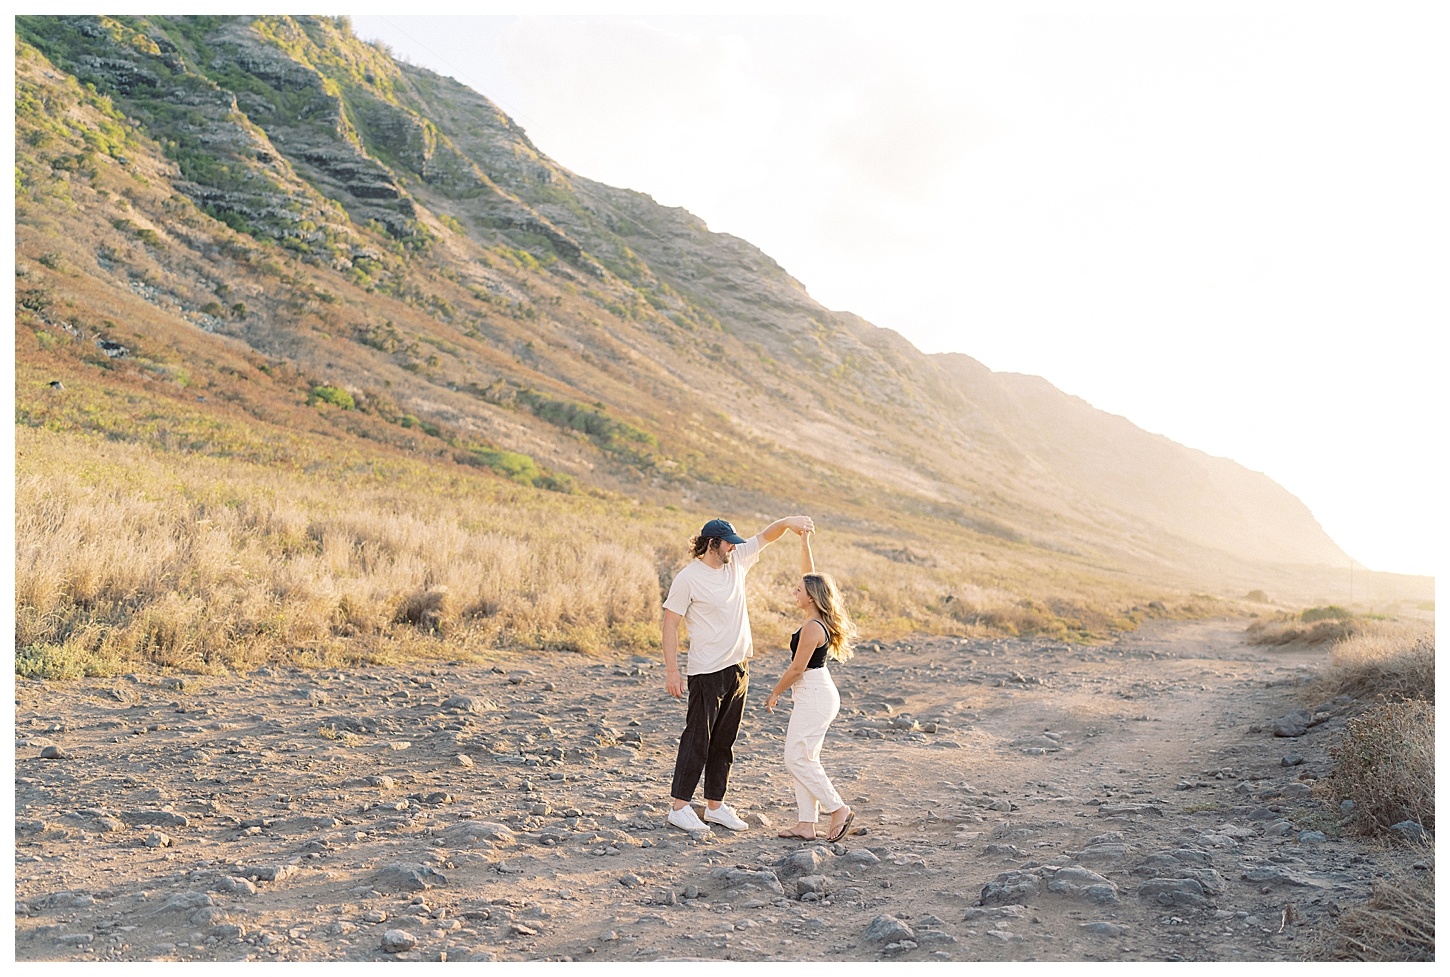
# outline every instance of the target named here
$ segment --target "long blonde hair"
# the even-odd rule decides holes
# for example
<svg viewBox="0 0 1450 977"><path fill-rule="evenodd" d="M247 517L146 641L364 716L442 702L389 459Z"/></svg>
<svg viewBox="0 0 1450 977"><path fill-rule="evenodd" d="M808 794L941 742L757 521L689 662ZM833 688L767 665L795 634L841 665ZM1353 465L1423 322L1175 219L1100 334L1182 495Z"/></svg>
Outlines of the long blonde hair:
<svg viewBox="0 0 1450 977"><path fill-rule="evenodd" d="M817 572L803 575L803 583L807 594L812 600L826 627L828 639L828 656L842 662L849 661L853 654L851 646L857 636L857 631L845 607L835 580L830 574Z"/></svg>

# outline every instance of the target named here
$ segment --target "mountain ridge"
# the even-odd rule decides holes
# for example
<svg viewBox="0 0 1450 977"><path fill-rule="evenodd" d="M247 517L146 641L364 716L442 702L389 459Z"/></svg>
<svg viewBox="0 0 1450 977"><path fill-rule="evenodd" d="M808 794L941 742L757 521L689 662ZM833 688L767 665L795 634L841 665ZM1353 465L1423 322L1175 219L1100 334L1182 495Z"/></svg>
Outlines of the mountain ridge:
<svg viewBox="0 0 1450 977"><path fill-rule="evenodd" d="M502 452L528 456L542 484L576 484L694 507L750 511L808 501L891 534L890 512L919 513L980 536L1220 588L1350 562L1301 502L1262 474L1152 434L1029 375L994 373L964 353L922 354L904 336L814 302L805 286L746 240L714 232L688 211L572 173L546 156L497 105L450 78L396 61L331 18L20 17L18 34L119 115L120 144L92 146L74 166L136 174L173 190L153 215L135 206L120 216L120 192L95 205L112 216L87 222L92 254L69 259L103 288L161 295L160 305L208 334L297 365L310 389L339 383L355 403L327 423L395 444L432 425L457 442L442 453L486 460ZM17 130L25 194L61 171ZM29 140L31 117L17 107Z"/></svg>

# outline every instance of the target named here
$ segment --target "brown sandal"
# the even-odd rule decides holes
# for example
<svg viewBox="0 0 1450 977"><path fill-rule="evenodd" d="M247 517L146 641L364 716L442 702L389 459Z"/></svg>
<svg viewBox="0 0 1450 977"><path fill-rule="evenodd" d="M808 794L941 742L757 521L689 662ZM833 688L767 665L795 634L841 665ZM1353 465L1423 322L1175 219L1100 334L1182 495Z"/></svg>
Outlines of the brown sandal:
<svg viewBox="0 0 1450 977"><path fill-rule="evenodd" d="M791 831L783 831L777 833L777 837L784 840L788 839L805 840L816 840L820 837L815 834L808 836Z"/></svg>
<svg viewBox="0 0 1450 977"><path fill-rule="evenodd" d="M844 837L849 829L854 820L855 811L851 810L844 821L838 829L828 835L827 840L833 843L838 841Z"/></svg>

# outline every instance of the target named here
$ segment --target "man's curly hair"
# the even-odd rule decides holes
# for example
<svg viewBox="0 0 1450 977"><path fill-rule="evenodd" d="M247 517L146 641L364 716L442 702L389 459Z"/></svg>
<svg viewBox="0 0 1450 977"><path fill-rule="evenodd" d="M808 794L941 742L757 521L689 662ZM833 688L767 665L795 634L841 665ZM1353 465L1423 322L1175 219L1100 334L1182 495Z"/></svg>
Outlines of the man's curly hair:
<svg viewBox="0 0 1450 977"><path fill-rule="evenodd" d="M700 558L708 551L713 548L717 549L721 541L719 537L711 537L700 535L693 538L691 542L692 554L694 558Z"/></svg>

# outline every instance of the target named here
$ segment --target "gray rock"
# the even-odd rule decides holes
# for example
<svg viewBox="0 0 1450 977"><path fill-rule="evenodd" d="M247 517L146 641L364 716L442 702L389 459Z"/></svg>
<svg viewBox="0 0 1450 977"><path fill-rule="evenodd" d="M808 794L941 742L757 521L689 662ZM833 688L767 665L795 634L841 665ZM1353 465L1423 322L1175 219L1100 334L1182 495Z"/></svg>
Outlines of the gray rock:
<svg viewBox="0 0 1450 977"><path fill-rule="evenodd" d="M1241 875L1242 879L1252 883L1278 885L1293 887L1316 887L1316 883L1299 877L1281 866L1276 865L1247 870Z"/></svg>
<svg viewBox="0 0 1450 977"><path fill-rule="evenodd" d="M1250 820L1257 821L1270 821L1279 818L1277 814L1266 807L1252 809L1248 816Z"/></svg>
<svg viewBox="0 0 1450 977"><path fill-rule="evenodd" d="M1314 715L1305 709L1296 709L1285 716L1273 722L1272 727L1273 735L1281 737L1301 737L1314 722Z"/></svg>
<svg viewBox="0 0 1450 977"><path fill-rule="evenodd" d="M454 696L445 701L442 706L446 710L477 714L497 708L493 703L480 697L470 696Z"/></svg>
<svg viewBox="0 0 1450 977"><path fill-rule="evenodd" d="M888 943L882 950L882 956L897 956L905 954L917 949L918 944L911 940L903 940L901 941Z"/></svg>
<svg viewBox="0 0 1450 977"><path fill-rule="evenodd" d="M1149 815L1160 818L1164 816L1162 809L1156 805L1146 804L1119 804L1109 805L1105 804L1098 807L1097 814L1104 817L1130 817L1136 815Z"/></svg>
<svg viewBox="0 0 1450 977"><path fill-rule="evenodd" d="M239 924L226 923L213 926L206 931L209 936L215 937L219 940L238 939L244 936L246 932L245 926Z"/></svg>
<svg viewBox="0 0 1450 977"><path fill-rule="evenodd" d="M1202 885L1194 879L1153 879L1140 884L1138 891L1139 897L1151 899L1163 905L1177 906L1202 907L1208 905Z"/></svg>
<svg viewBox="0 0 1450 977"><path fill-rule="evenodd" d="M862 866L870 866L880 864L880 858L870 851L865 849L856 849L848 852L844 857L847 862Z"/></svg>
<svg viewBox="0 0 1450 977"><path fill-rule="evenodd" d="M874 918L863 933L863 938L866 942L881 943L893 943L914 940L915 935L912 929L904 922L894 917L882 914Z"/></svg>
<svg viewBox="0 0 1450 977"><path fill-rule="evenodd" d="M172 840L169 835L159 831L152 831L144 838L144 842L147 847L154 848L170 847L172 844Z"/></svg>
<svg viewBox="0 0 1450 977"><path fill-rule="evenodd" d="M983 849L985 855L996 857L1025 858L1028 853L1014 845L1008 844L995 844L987 844Z"/></svg>
<svg viewBox="0 0 1450 977"><path fill-rule="evenodd" d="M677 896L672 888L659 888L654 890L651 894L650 902L654 905L671 906L676 905L677 901Z"/></svg>
<svg viewBox="0 0 1450 977"><path fill-rule="evenodd" d="M1024 903L1040 895L1040 877L1024 872L1008 872L999 874L993 881L987 883L981 891L979 902L982 906L1014 904Z"/></svg>
<svg viewBox="0 0 1450 977"><path fill-rule="evenodd" d="M177 813L157 810L139 810L119 813L120 819L130 826L153 826L158 827L181 828L188 827L189 821L185 816Z"/></svg>
<svg viewBox="0 0 1450 977"><path fill-rule="evenodd" d="M1129 845L1118 843L1108 843L1106 844L1092 844L1080 851L1072 854L1080 863L1110 866L1115 865L1124 860L1133 850Z"/></svg>
<svg viewBox="0 0 1450 977"><path fill-rule="evenodd" d="M1022 905L1010 904L1001 906L985 908L977 907L968 908L963 916L962 922L972 922L987 919L1013 919L1026 917L1026 907Z"/></svg>
<svg viewBox="0 0 1450 977"><path fill-rule="evenodd" d="M783 895L785 891L782 882L776 873L768 870L753 871L745 869L731 868L725 870L717 869L711 875L721 879L726 886L732 888L739 887L758 886L763 887L778 895Z"/></svg>
<svg viewBox="0 0 1450 977"><path fill-rule="evenodd" d="M823 847L798 849L788 854L776 863L776 874L782 881L804 875L822 874L821 869L835 857L829 850Z"/></svg>
<svg viewBox="0 0 1450 977"><path fill-rule="evenodd" d="M643 884L643 880L631 873L625 875L619 879L620 884L627 888L634 888Z"/></svg>
<svg viewBox="0 0 1450 977"><path fill-rule="evenodd" d="M40 755L42 759L68 759L68 755L63 751L61 747L54 745L48 745L43 748Z"/></svg>
<svg viewBox="0 0 1450 977"><path fill-rule="evenodd" d="M162 906L162 911L192 910L202 907L209 907L214 905L212 898L206 893L193 891L178 893L171 895Z"/></svg>
<svg viewBox="0 0 1450 977"><path fill-rule="evenodd" d="M417 946L418 942L417 938L409 932L399 929L390 929L384 933L381 943L381 948L383 952L396 954L410 950Z"/></svg>
<svg viewBox="0 0 1450 977"><path fill-rule="evenodd" d="M1303 799L1309 797L1312 793L1312 788L1308 784L1300 782L1296 782L1285 785L1281 790L1281 796L1287 799Z"/></svg>
<svg viewBox="0 0 1450 977"><path fill-rule="evenodd" d="M503 824L491 822L469 820L457 823L444 830L441 836L453 847L471 847L475 846L490 847L495 843L504 844L513 844L517 840L513 831Z"/></svg>
<svg viewBox="0 0 1450 977"><path fill-rule="evenodd" d="M339 826L342 823L332 816L298 816L279 821L272 825L271 830L284 835L304 834Z"/></svg>
<svg viewBox="0 0 1450 977"><path fill-rule="evenodd" d="M244 867L240 871L241 876L254 880L274 883L283 881L297 874L298 870L293 864L265 864Z"/></svg>
<svg viewBox="0 0 1450 977"><path fill-rule="evenodd" d="M92 942L93 938L91 934L77 934L63 934L56 937L54 942L59 945L80 946L88 945Z"/></svg>
<svg viewBox="0 0 1450 977"><path fill-rule="evenodd" d="M1292 823L1286 820L1280 820L1267 825L1264 832L1265 836L1270 837L1283 837L1293 833L1293 827Z"/></svg>
<svg viewBox="0 0 1450 977"><path fill-rule="evenodd" d="M430 866L412 863L394 862L375 872L372 882L373 887L382 892L416 892L447 884L447 878L442 873Z"/></svg>
<svg viewBox="0 0 1450 977"><path fill-rule="evenodd" d="M259 891L253 882L246 878L228 876L223 878L215 884L215 891L231 894L254 895Z"/></svg>
<svg viewBox="0 0 1450 977"><path fill-rule="evenodd" d="M1399 840L1408 842L1425 841L1429 839L1429 834L1423 826L1412 820L1406 820L1393 825L1388 829L1391 835Z"/></svg>
<svg viewBox="0 0 1450 977"><path fill-rule="evenodd" d="M1298 833L1297 839L1300 844L1322 844L1327 841L1327 837L1323 832L1315 830L1305 830Z"/></svg>
<svg viewBox="0 0 1450 977"><path fill-rule="evenodd" d="M1119 902L1117 887L1106 878L1085 868L1071 866L1060 869L1053 874L1048 884L1049 891L1072 898L1085 899L1095 904L1110 904Z"/></svg>
<svg viewBox="0 0 1450 977"><path fill-rule="evenodd" d="M1304 760L1302 756L1295 754L1290 754L1284 756L1281 760L1281 766L1290 767L1303 764Z"/></svg>
<svg viewBox="0 0 1450 977"><path fill-rule="evenodd" d="M1123 935L1129 931L1130 926L1104 921L1093 921L1079 924L1080 930L1096 935L1115 937Z"/></svg>
<svg viewBox="0 0 1450 977"><path fill-rule="evenodd" d="M1355 805L1354 800L1344 799L1339 806L1340 815L1349 815L1354 809Z"/></svg>
<svg viewBox="0 0 1450 977"><path fill-rule="evenodd" d="M63 890L36 900L34 904L38 909L49 910L79 909L94 905L96 901L94 897L88 893L69 890Z"/></svg>
<svg viewBox="0 0 1450 977"><path fill-rule="evenodd" d="M798 898L811 894L821 898L827 895L828 885L826 877L822 875L812 875L798 877L795 882L795 890Z"/></svg>
<svg viewBox="0 0 1450 977"><path fill-rule="evenodd" d="M954 944L958 942L954 936L940 929L927 929L916 932L916 941L921 944Z"/></svg>

